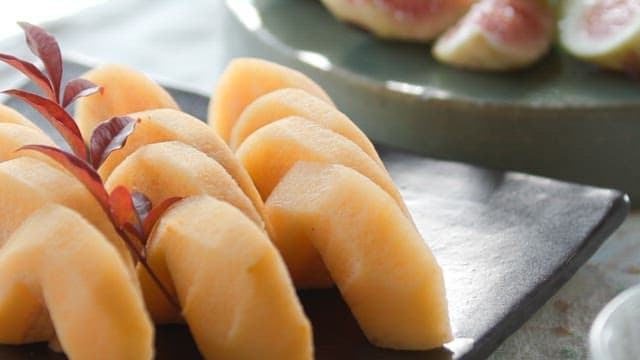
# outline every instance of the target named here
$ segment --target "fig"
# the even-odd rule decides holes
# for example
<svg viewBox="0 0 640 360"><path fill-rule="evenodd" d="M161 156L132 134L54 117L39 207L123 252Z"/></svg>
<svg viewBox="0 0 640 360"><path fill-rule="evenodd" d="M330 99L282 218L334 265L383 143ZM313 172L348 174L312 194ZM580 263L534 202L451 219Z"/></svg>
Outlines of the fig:
<svg viewBox="0 0 640 360"><path fill-rule="evenodd" d="M432 50L434 57L444 63L469 69L498 71L524 68L539 60L549 49L555 33L555 18L553 10L546 0L483 0L473 6L469 12L452 28L439 38Z"/></svg>
<svg viewBox="0 0 640 360"><path fill-rule="evenodd" d="M581 59L609 69L626 71L636 75L640 74L640 2L636 0L593 0L589 1L577 0L568 0L564 4L559 25L560 41L562 46L571 54Z"/></svg>
<svg viewBox="0 0 640 360"><path fill-rule="evenodd" d="M382 38L416 41L431 41L453 24L458 18L464 14L475 0L322 0L325 6L338 18L346 22L352 23L362 27Z"/></svg>

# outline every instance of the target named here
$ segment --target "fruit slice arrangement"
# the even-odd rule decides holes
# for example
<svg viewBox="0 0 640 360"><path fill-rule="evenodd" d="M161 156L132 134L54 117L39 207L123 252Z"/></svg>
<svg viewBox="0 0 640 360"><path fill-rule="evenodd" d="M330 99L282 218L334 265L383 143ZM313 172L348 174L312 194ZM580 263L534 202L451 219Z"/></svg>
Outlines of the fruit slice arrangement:
<svg viewBox="0 0 640 360"><path fill-rule="evenodd" d="M453 24L469 7L476 0L322 0L329 10L342 20L359 25L384 38L392 38L416 41L429 41L433 39Z"/></svg>
<svg viewBox="0 0 640 360"><path fill-rule="evenodd" d="M569 54L581 59L609 69L623 71L636 76L640 75L640 3L636 0L461 0L452 1L436 0L322 0L328 10L341 20L362 26L379 37L404 40L430 41L437 39L432 49L434 58L446 64L469 69L494 71L518 69L528 67L543 57L551 47L557 24L561 47ZM560 16L556 22L556 12Z"/></svg>
<svg viewBox="0 0 640 360"><path fill-rule="evenodd" d="M375 345L397 349L428 349L440 346L451 339L442 272L426 244L422 240L401 197L369 140L345 115L336 110L327 94L304 74L258 59L236 59L223 75L210 108L211 127L177 109L175 102L161 87L133 70L112 66L95 69L84 78L61 84L62 65L58 44L45 30L23 23L31 50L43 61L46 73L19 59L0 54L0 59L17 68L39 85L45 95L10 89L6 92L27 102L57 128L71 149L62 150L30 122L8 110L0 114L0 139L13 139L0 147L0 275L0 342L10 344L49 341L73 359L108 358L147 359L152 357L153 323L186 323L205 358L242 359L308 359L313 357L313 332L293 287L323 287L337 285L367 337ZM75 119L64 108L79 98ZM232 141L235 154L225 142Z"/></svg>
<svg viewBox="0 0 640 360"><path fill-rule="evenodd" d="M49 204L36 211L14 231L0 253L0 342L7 344L18 344L43 341L57 341L71 359L89 359L93 358L116 359L150 359L153 353L153 326L144 306L136 280L122 257L98 229L89 223L81 214L61 205Z"/></svg>
<svg viewBox="0 0 640 360"><path fill-rule="evenodd" d="M299 74L289 70L299 81L285 84L300 90L279 90L265 94L239 110L238 120L226 122L232 125L228 133L244 135L236 138L236 154L249 173L266 202L267 219L273 227L274 235L272 239L280 251L297 287L320 288L336 284L366 336L373 344L394 349L427 349L439 346L451 339L442 273L435 259L413 224L408 210L378 156L365 153L371 143L362 141L359 131L350 131L354 125L336 110L328 110L332 104L319 99L310 102L308 93L301 98L313 106L295 106L296 97L311 80L299 78ZM249 59L236 59L224 72L216 93L260 88L260 79L252 79L248 74L269 71L264 63ZM232 105L225 102L240 95L214 99L209 118L214 127L228 115L217 111ZM291 78L280 68L275 68L270 75ZM342 130L349 138L338 133L333 128ZM237 84L235 79L243 79L243 84ZM235 126L243 126L237 132ZM315 120L306 120L305 115Z"/></svg>
<svg viewBox="0 0 640 360"><path fill-rule="evenodd" d="M196 196L184 200L172 207L161 219L151 235L148 247L150 263L166 283L170 283L182 307L182 315L188 324L203 356L213 359L307 359L312 357L311 327L298 301L281 258L265 233L236 208L228 203L206 196ZM157 289L144 270L140 269L139 273L148 307L154 319L168 320L179 316Z"/></svg>

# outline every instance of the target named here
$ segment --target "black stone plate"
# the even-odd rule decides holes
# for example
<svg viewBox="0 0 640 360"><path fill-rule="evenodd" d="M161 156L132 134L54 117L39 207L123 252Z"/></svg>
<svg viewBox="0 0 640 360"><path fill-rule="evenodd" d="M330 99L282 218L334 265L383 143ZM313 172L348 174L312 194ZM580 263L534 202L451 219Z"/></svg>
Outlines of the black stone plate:
<svg viewBox="0 0 640 360"><path fill-rule="evenodd" d="M384 350L369 345L336 290L304 291L299 294L314 327L316 359L481 359L486 357L508 336L521 326L596 250L601 244L622 222L628 213L629 201L626 195L618 191L584 186L513 172L500 172L463 164L434 160L383 146L379 149L383 160L401 191L425 240L429 243L444 271L450 314L456 340L443 349L425 352L411 352ZM163 326L158 329L157 359L188 359L201 357L184 326ZM0 359L58 359L64 356L50 352L44 344L28 346L0 346ZM204 120L208 101L206 97L182 90L169 89L185 111ZM35 121L42 120L21 103L12 99L8 103ZM68 76L79 75L85 68L68 62L66 69Z"/></svg>

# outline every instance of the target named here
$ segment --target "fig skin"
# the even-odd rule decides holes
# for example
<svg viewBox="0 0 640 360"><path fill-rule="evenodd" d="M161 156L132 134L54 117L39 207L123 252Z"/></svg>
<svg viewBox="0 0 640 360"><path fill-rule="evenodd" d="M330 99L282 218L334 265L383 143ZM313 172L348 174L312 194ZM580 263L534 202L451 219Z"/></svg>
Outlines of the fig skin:
<svg viewBox="0 0 640 360"><path fill-rule="evenodd" d="M372 0L322 0L325 6L340 20L357 25L371 32L380 38L393 39L421 42L427 42L431 41L453 24L466 12L475 0L384 0L380 1Z"/></svg>
<svg viewBox="0 0 640 360"><path fill-rule="evenodd" d="M447 64L473 70L500 71L507 71L525 68L536 62L546 54L550 48L554 39L555 29L555 16L551 5L545 0L483 0L473 6L471 10L452 28L439 39L432 50L433 56L438 60Z"/></svg>
<svg viewBox="0 0 640 360"><path fill-rule="evenodd" d="M580 1L569 0L564 2L560 9L559 32L560 46L568 53L582 60L610 70L624 71L637 77L640 75L640 5L632 1L617 0L609 1L598 1L588 8ZM604 12L617 12L618 16L608 15Z"/></svg>

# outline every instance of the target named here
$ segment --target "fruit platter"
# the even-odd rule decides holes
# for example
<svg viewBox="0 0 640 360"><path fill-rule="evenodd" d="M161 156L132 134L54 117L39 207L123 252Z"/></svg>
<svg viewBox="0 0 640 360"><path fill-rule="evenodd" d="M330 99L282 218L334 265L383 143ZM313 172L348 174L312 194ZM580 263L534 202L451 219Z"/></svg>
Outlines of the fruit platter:
<svg viewBox="0 0 640 360"><path fill-rule="evenodd" d="M56 39L42 28L22 22L28 45L43 67L3 53L0 59L31 80L20 88L3 90L12 98L1 108L0 223L0 356L4 359L64 357L74 359L115 358L336 359L345 358L414 359L477 359L484 358L554 293L625 219L629 206L628 197L619 191L578 185L515 172L502 172L469 165L430 159L390 147L373 144L318 84L301 72L262 59L240 58L230 62L211 96L162 86L136 70L116 64L94 67L64 61Z"/></svg>
<svg viewBox="0 0 640 360"><path fill-rule="evenodd" d="M496 49L472 47L488 40L481 32L465 23L448 29L464 28L461 34L442 35L454 39L444 43L434 36L430 42L400 41L399 34L385 28L364 27L354 15L343 12L332 3L349 3L364 7L373 4L403 4L397 1L333 1L293 0L240 0L226 2L233 21L234 31L243 37L233 45L235 53L266 58L306 72L333 94L338 105L376 142L403 148L431 157L472 163L503 170L516 170L576 182L620 189L634 196L640 193L640 172L632 155L640 152L640 126L635 117L640 109L640 89L636 78L621 70L620 54L629 54L630 45L636 41L638 20L633 1L545 1L552 3L570 5L567 10L580 19L588 4L606 4L631 6L631 10L614 13L635 14L623 18L630 23L608 41L584 39L574 28L582 24L564 15L560 6L554 11L553 32L544 42L519 34L536 46L536 51L518 51L537 56L523 66L508 70L473 69L463 66L469 54L477 55L471 61L478 66L487 62L481 57L497 53ZM479 12L491 10L491 6L511 1L484 1L410 2L406 4L433 3L435 9L451 13L474 2L483 6L471 7ZM488 63L506 66L516 64L524 58L504 57ZM548 19L535 21L540 29L548 29ZM463 65L443 62L455 54L453 61ZM597 44L591 53L584 44ZM617 23L616 16L601 16ZM524 42L514 33L516 45ZM533 3L544 1L526 0Z"/></svg>

